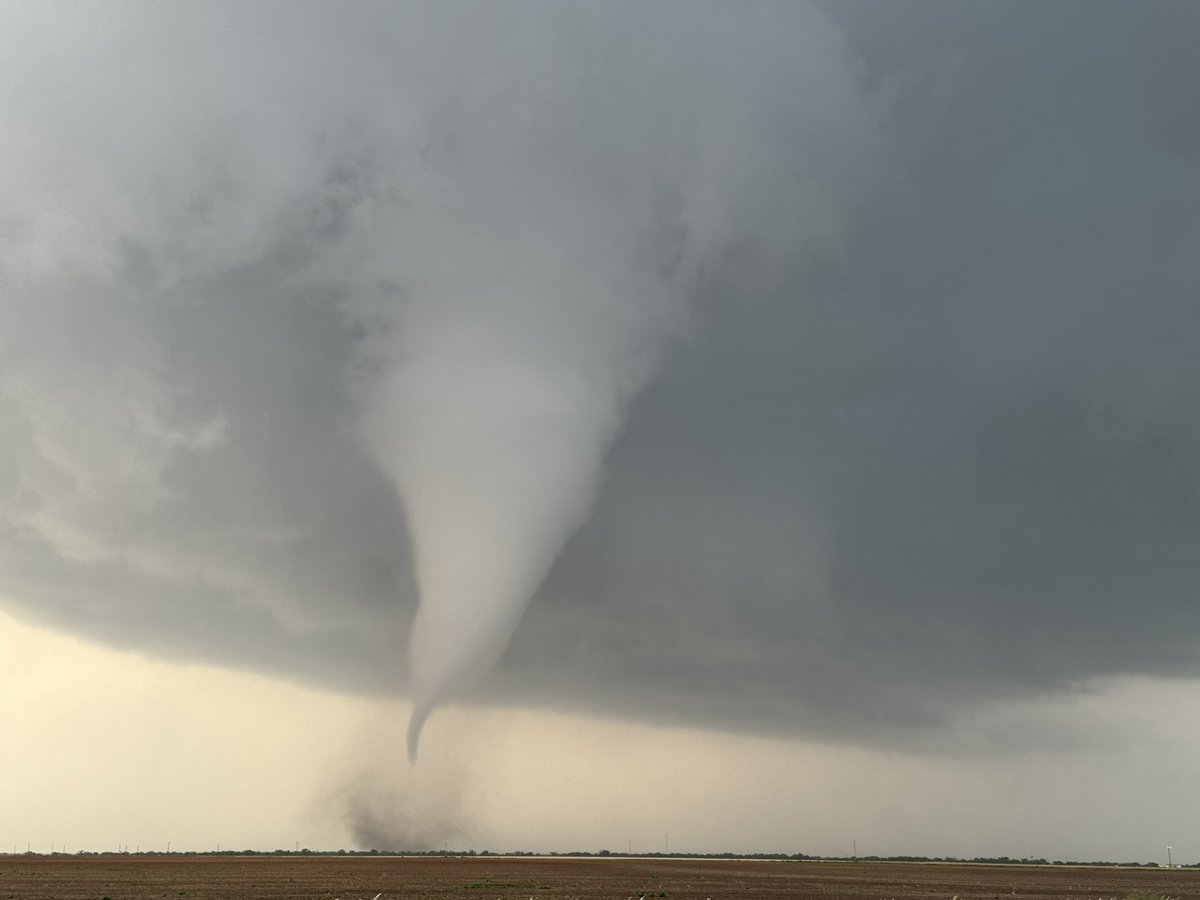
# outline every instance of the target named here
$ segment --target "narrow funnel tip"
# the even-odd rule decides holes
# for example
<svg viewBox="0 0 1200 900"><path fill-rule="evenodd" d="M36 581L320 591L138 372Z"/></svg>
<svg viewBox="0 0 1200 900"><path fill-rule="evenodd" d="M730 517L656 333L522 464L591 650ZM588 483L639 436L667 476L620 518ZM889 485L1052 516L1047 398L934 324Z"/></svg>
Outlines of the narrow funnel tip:
<svg viewBox="0 0 1200 900"><path fill-rule="evenodd" d="M417 759L419 743L422 729L431 709L425 704L415 706L411 715L407 731L407 754L410 765L415 765Z"/></svg>

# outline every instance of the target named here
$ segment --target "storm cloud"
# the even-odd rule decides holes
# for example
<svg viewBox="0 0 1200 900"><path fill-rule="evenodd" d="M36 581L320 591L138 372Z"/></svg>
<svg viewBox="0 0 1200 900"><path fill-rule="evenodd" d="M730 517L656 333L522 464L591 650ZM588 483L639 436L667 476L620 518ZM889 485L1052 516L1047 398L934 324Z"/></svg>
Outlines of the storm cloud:
<svg viewBox="0 0 1200 900"><path fill-rule="evenodd" d="M824 4L217 5L7 9L0 50L0 525L0 595L21 616L162 656L209 659L360 693L408 693L422 523L490 457L471 429L435 432L446 408L476 410L485 388L505 397L484 407L506 427L529 397L551 398L553 455L535 440L512 489L536 505L565 453L571 495L557 511L510 514L537 546L482 660L500 662L456 688L476 702L549 706L732 729L931 746L957 712L1079 687L1108 674L1198 674L1200 334L1200 17L1189 3ZM437 473L403 461L425 439Z"/></svg>

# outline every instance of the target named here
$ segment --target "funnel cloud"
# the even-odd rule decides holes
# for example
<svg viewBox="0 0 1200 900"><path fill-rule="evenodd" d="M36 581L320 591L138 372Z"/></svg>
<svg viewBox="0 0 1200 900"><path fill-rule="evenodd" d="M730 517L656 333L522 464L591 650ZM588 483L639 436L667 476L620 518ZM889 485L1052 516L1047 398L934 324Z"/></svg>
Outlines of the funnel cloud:
<svg viewBox="0 0 1200 900"><path fill-rule="evenodd" d="M1200 657L1193 595L1200 580L1200 414L1196 403L1200 212L1200 21L1189 3L846 3L442 3L117 5L62 13L42 4L7 4L0 18L0 542L0 599L15 616L159 657L214 661L348 692L411 699L410 757L431 714L446 702L567 709L640 720L965 754L955 721L1006 703L1084 689L1109 676L1196 676ZM1047 728L993 739L996 752L1059 741ZM393 827L365 812L355 828L375 836Z"/></svg>
<svg viewBox="0 0 1200 900"><path fill-rule="evenodd" d="M795 53L770 38L780 11L736 14L701 8L685 21L655 11L616 18L585 13L563 19L544 8L538 19L502 23L477 64L487 76L463 109L452 110L425 138L448 149L427 159L419 173L441 184L380 213L395 241L389 273L401 295L387 306L392 318L365 388L364 425L374 457L402 496L411 538L419 604L409 641L410 689L415 706L407 744L414 757L421 725L433 706L493 668L566 540L588 517L601 480L604 454L619 432L626 405L652 377L669 340L687 325L689 300L703 285L706 267L740 242L777 240L761 216L766 177L804 184L795 157L746 165L739 152L743 143L775 151L778 110L764 110L760 95L798 65ZM795 121L819 121L819 102L831 87L801 88L794 98L780 98ZM816 222L793 250L838 239L839 222ZM742 47L759 45L766 58L747 68ZM851 77L842 73L832 91L853 93ZM679 28L700 30L707 43L684 40ZM574 46L589 57L582 65L561 55ZM535 41L518 63L513 45ZM771 252L761 252L760 265L780 265ZM644 92L655 82L670 86L663 94ZM852 126L869 134L866 115Z"/></svg>

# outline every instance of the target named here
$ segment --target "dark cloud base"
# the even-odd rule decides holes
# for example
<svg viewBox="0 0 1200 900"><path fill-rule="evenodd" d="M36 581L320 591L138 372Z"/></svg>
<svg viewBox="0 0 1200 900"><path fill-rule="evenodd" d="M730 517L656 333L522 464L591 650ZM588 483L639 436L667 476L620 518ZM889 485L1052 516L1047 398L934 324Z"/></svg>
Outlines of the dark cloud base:
<svg viewBox="0 0 1200 900"><path fill-rule="evenodd" d="M1195 596L1200 580L1200 360L1193 336L1200 332L1200 125L1193 94L1200 77L1200 20L1191 4L836 4L821 7L845 50L877 146L858 160L809 162L846 200L852 227L821 253L787 231L789 207L771 209L697 281L695 322L627 413L590 520L571 538L480 698L731 728L877 741L921 741L966 708L1051 692L1107 674L1196 675L1200 666ZM45 277L19 281L22 297L0 303L10 340L2 344L0 592L17 613L121 645L173 657L207 658L358 692L403 691L403 648L415 605L408 535L396 492L371 461L354 427L356 393L374 326L325 262L388 173L351 135L284 208L286 225L223 264L188 274L184 250L127 239L111 278L56 294ZM96 384L118 385L125 365L155 373L150 418L123 418ZM365 841L406 832L367 818L355 827ZM195 192L217 209L225 196L220 172ZM112 500L137 486L153 486L151 503ZM6 279L20 260L6 243Z"/></svg>

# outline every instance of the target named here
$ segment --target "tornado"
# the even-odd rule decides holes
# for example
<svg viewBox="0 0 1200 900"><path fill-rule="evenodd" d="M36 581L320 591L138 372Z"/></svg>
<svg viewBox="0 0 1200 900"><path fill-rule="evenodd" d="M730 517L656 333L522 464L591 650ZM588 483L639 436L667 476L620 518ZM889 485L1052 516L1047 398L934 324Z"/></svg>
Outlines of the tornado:
<svg viewBox="0 0 1200 900"><path fill-rule="evenodd" d="M832 146L854 146L868 129L860 119L842 114L858 91L851 75L814 78L821 58L843 53L816 10L769 6L753 12L701 5L678 17L665 9L628 5L611 14L549 5L538 15L497 18L487 32L450 30L470 43L460 71L440 72L434 89L411 92L399 151L351 220L363 276L350 279L371 337L362 393L362 430L373 457L394 486L406 515L419 597L407 653L412 714L407 753L413 758L429 714L492 670L566 541L587 518L603 479L605 453L619 434L630 403L659 372L674 342L692 335L708 297L724 305L769 284L772 254L791 266L797 243L831 252L850 212L811 172ZM780 20L797 16L811 46L804 55L781 37Z"/></svg>
<svg viewBox="0 0 1200 900"><path fill-rule="evenodd" d="M586 518L602 477L604 452L618 431L623 406L649 373L643 338L657 329L648 321L630 334L578 328L580 297L545 294L545 307L509 306L507 317L533 316L522 328L484 329L461 307L452 315L412 316L405 320L405 349L371 396L372 446L381 465L399 488L411 533L420 603L409 639L410 694L414 705L408 736L408 755L415 760L421 728L432 710L490 670L499 659L527 606L567 539ZM550 291L549 286L525 284L524 289ZM654 308L654 297L643 297L644 309ZM492 296L491 309L504 299Z"/></svg>

